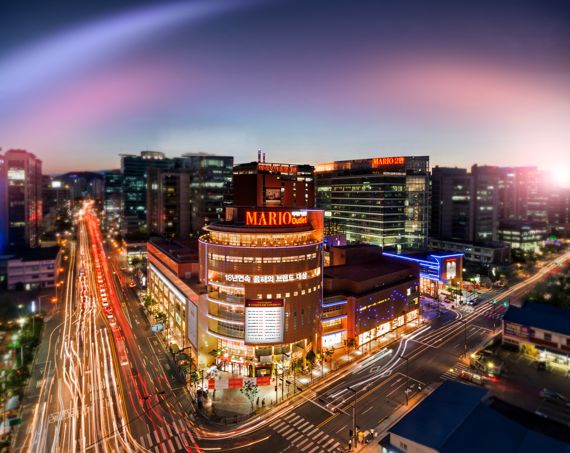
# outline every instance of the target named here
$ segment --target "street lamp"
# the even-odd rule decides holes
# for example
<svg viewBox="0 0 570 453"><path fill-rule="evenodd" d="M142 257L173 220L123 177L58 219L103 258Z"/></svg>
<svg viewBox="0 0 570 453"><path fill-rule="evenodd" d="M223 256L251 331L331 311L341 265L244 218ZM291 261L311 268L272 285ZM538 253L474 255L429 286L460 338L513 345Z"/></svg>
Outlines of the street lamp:
<svg viewBox="0 0 570 453"><path fill-rule="evenodd" d="M352 442L352 449L356 451L356 445L358 437L357 431L356 420L356 415L357 395L358 391L354 389L349 386L348 385L347 389L352 392L354 396L353 409L353 428L352 433L353 437Z"/></svg>

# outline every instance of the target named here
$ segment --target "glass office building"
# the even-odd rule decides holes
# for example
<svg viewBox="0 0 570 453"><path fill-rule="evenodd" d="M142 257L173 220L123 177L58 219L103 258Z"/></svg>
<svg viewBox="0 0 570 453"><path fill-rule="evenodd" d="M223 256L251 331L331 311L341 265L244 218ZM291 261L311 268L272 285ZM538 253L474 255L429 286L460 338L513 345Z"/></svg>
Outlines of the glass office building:
<svg viewBox="0 0 570 453"><path fill-rule="evenodd" d="M315 172L317 188L317 208L325 210L325 235L345 235L348 243L368 243L391 249L408 248L421 248L426 246L428 237L429 175L429 156L407 156L405 157L382 157L317 164Z"/></svg>

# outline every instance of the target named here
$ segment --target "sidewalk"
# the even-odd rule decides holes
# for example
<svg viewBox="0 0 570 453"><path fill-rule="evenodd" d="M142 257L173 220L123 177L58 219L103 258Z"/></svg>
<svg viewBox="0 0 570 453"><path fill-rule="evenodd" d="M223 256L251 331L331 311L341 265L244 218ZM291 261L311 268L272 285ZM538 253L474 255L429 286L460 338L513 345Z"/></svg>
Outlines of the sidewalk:
<svg viewBox="0 0 570 453"><path fill-rule="evenodd" d="M354 451L361 453L374 453L381 452L382 448L379 443L388 433L389 429L413 409L436 389L441 383L435 383L425 388L418 394L412 397L408 406L404 405L401 406L388 417L381 422L374 430L378 435L367 444L359 444Z"/></svg>

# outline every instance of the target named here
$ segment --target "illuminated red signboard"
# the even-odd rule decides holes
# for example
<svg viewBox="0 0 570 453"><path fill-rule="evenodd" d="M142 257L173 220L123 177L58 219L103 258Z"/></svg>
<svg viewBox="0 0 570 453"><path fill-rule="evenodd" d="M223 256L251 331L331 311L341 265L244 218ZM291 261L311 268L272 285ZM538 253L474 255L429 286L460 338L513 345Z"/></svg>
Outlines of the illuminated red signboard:
<svg viewBox="0 0 570 453"><path fill-rule="evenodd" d="M377 158L373 158L372 161L372 168L378 168L384 166L398 165L402 165L406 162L404 157L379 157Z"/></svg>
<svg viewBox="0 0 570 453"><path fill-rule="evenodd" d="M293 173L293 174L297 173L297 165L271 164L260 163L257 167L258 171L263 171L283 173Z"/></svg>
<svg viewBox="0 0 570 453"><path fill-rule="evenodd" d="M306 212L300 211L246 211L246 225L259 226L289 226L308 225L308 218Z"/></svg>

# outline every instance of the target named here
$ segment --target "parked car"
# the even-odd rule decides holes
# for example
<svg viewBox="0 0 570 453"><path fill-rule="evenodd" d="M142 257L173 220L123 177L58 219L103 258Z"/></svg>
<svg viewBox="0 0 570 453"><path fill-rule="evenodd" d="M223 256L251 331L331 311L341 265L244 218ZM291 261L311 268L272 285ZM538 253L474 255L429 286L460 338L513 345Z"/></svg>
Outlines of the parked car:
<svg viewBox="0 0 570 453"><path fill-rule="evenodd" d="M543 388L540 392L540 397L548 401L566 406L566 407L570 407L570 401L566 397L559 393L549 389Z"/></svg>

